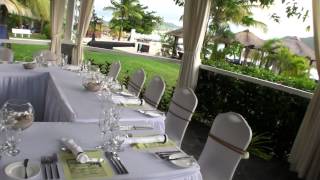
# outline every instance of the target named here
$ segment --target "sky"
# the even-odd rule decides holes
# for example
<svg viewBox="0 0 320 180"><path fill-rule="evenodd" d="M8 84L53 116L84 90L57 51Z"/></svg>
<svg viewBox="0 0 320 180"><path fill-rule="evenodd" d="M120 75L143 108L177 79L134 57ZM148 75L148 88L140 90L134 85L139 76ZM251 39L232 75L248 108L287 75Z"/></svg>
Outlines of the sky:
<svg viewBox="0 0 320 180"><path fill-rule="evenodd" d="M278 38L285 36L289 36L308 37L313 36L312 25L312 0L295 0L298 4L306 9L310 10L309 16L305 22L296 18L286 18L285 8L286 6L282 4L280 0L275 0L277 3L268 9L253 9L254 17L257 20L264 22L268 27L268 32L263 32L262 30L251 27L248 29L252 32L263 39ZM150 11L155 11L157 15L163 17L164 21L173 23L179 26L182 26L182 21L179 20L183 12L183 7L180 7L174 4L173 0L140 0L141 4L148 6ZM103 7L109 6L111 4L109 0L95 0L94 6L97 13L99 17L103 17L104 20L108 21L112 18L112 13L103 10ZM244 30L249 28L234 25L231 25L231 29L234 33ZM277 13L281 18L279 24L270 19L270 14ZM311 26L311 30L307 33L306 28L309 24Z"/></svg>

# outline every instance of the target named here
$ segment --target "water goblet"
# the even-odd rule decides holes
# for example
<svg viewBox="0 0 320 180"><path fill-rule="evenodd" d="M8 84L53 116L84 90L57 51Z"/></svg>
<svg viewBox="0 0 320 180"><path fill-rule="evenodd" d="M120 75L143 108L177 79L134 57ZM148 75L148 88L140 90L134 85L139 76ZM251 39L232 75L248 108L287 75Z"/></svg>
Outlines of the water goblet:
<svg viewBox="0 0 320 180"><path fill-rule="evenodd" d="M15 156L19 154L21 150L17 149L17 145L21 140L21 128L11 127L7 127L5 131L6 137L6 142L8 146L8 149L6 150L6 154L10 156Z"/></svg>
<svg viewBox="0 0 320 180"><path fill-rule="evenodd" d="M119 152L123 149L121 149L122 144L126 141L124 140L129 136L123 131L117 130L112 132L109 144L109 149L107 149L111 152Z"/></svg>

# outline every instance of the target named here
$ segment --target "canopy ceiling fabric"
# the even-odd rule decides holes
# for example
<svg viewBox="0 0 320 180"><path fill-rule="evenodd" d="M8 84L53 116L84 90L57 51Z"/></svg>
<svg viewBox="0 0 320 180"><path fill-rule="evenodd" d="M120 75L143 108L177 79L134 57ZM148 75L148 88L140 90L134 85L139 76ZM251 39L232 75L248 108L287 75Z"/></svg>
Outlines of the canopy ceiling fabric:
<svg viewBox="0 0 320 180"><path fill-rule="evenodd" d="M282 39L281 40L281 41L283 44L285 46L293 53L297 55L307 57L311 59L312 60L316 60L315 55L315 51L311 48L308 46L297 37L286 37Z"/></svg>
<svg viewBox="0 0 320 180"><path fill-rule="evenodd" d="M211 0L186 0L184 7L183 25L184 39L183 38L184 46L184 53L182 63L180 67L180 75L178 85L178 87L191 88L195 88L197 83L198 73L201 62L200 57L200 53L204 38L210 11Z"/></svg>
<svg viewBox="0 0 320 180"><path fill-rule="evenodd" d="M291 169L297 172L299 177L308 180L320 180L320 135L319 131L320 127L320 110L319 112L320 104L320 83L318 86L312 97L301 125L299 129L298 133L291 151L289 161L291 165ZM313 18L314 30L316 59L320 58L320 20L320 0L313 0ZM319 76L320 68L320 62L316 61Z"/></svg>
<svg viewBox="0 0 320 180"><path fill-rule="evenodd" d="M22 16L24 16L32 18L38 19L38 17L34 16L30 9L24 6L20 3L18 1L4 0L0 0L0 6L4 5L7 9L10 14L14 14Z"/></svg>
<svg viewBox="0 0 320 180"><path fill-rule="evenodd" d="M51 44L51 52L54 53L60 60L61 50L61 41L62 29L64 14L65 10L66 0L52 0L50 1L51 5L50 3L51 12L50 10L51 16L51 37L52 35Z"/></svg>
<svg viewBox="0 0 320 180"><path fill-rule="evenodd" d="M263 40L248 30L244 30L244 31L239 32L235 34L235 40L242 44L243 45L247 47L253 46L255 48L261 48L263 46L264 42L264 40Z"/></svg>
<svg viewBox="0 0 320 180"><path fill-rule="evenodd" d="M94 0L82 0L81 2L79 16L79 21L77 29L77 34L76 39L75 46L73 50L72 60L72 64L73 64L77 65L81 63L83 59L83 51L82 42L83 38L85 35L89 26L92 14Z"/></svg>

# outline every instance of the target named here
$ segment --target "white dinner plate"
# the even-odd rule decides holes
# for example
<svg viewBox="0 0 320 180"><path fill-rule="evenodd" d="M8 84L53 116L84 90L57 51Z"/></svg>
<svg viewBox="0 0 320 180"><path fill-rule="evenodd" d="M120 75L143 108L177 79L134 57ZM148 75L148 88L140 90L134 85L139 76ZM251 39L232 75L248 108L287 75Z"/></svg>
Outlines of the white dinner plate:
<svg viewBox="0 0 320 180"><path fill-rule="evenodd" d="M191 167L195 165L197 161L191 156L190 155L189 158L188 155L184 153L176 153L171 155L170 154L169 159L169 161L173 164L179 167L186 168ZM182 158L176 160L170 160L171 159L175 159L177 158ZM188 158L183 158L180 157L187 157L188 157Z"/></svg>
<svg viewBox="0 0 320 180"><path fill-rule="evenodd" d="M17 180L25 180L25 169L23 165L23 162L16 162L9 164L5 169L5 174L12 179ZM29 162L27 168L28 179L36 179L40 174L40 164L38 163L33 162Z"/></svg>

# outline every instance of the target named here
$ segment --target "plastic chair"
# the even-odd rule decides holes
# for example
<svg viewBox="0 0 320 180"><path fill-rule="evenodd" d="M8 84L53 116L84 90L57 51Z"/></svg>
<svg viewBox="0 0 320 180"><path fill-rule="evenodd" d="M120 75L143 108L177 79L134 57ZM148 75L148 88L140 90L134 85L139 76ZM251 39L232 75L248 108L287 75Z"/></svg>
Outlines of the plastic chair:
<svg viewBox="0 0 320 180"><path fill-rule="evenodd" d="M143 99L149 104L157 108L160 101L164 93L165 89L165 83L163 79L159 76L154 76L150 83L149 84L144 94L144 95Z"/></svg>
<svg viewBox="0 0 320 180"><path fill-rule="evenodd" d="M13 53L11 49L4 47L0 47L0 61L8 62L9 63L13 63L13 57L14 59L13 54Z"/></svg>
<svg viewBox="0 0 320 180"><path fill-rule="evenodd" d="M116 61L118 62L113 62L110 66L110 67L109 71L107 75L110 77L111 77L115 80L117 80L117 78L119 74L121 69L121 65L120 61Z"/></svg>
<svg viewBox="0 0 320 180"><path fill-rule="evenodd" d="M200 156L199 161L200 169L204 180L231 180L240 160L244 156L248 156L246 150L251 140L252 136L252 132L250 127L244 118L239 114L231 112L219 114L215 119L208 138L203 151Z"/></svg>
<svg viewBox="0 0 320 180"><path fill-rule="evenodd" d="M166 133L171 140L172 140L180 147L182 139L183 139L185 132L190 121L197 106L198 102L197 98L195 94L192 89L188 88L179 88L181 89L176 89L176 90L170 103L169 109L166 116L165 125L165 129Z"/></svg>
<svg viewBox="0 0 320 180"><path fill-rule="evenodd" d="M142 88L144 84L146 76L144 71L141 67L141 69L139 69L132 75L131 76L128 83L128 91L136 95L137 96L139 96Z"/></svg>

